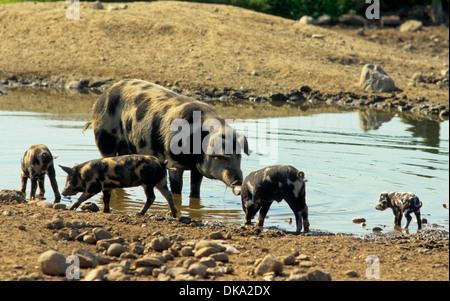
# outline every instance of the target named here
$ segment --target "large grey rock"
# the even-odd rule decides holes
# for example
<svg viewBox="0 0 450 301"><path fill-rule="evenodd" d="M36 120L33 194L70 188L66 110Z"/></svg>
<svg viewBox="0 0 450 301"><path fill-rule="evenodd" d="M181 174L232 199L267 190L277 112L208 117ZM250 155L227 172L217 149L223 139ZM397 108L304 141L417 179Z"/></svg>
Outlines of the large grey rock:
<svg viewBox="0 0 450 301"><path fill-rule="evenodd" d="M394 82L390 76L378 65L366 64L363 68L361 72L360 81L360 87L366 91L381 92L387 92L397 90Z"/></svg>

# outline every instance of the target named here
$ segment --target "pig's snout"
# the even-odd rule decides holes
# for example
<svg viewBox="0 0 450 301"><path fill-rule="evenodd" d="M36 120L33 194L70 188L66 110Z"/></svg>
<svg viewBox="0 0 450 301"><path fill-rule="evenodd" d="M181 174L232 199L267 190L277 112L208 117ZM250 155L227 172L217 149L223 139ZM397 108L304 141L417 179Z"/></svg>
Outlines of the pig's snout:
<svg viewBox="0 0 450 301"><path fill-rule="evenodd" d="M240 181L234 181L231 185L232 190L233 194L235 194L237 196L241 194L242 182Z"/></svg>

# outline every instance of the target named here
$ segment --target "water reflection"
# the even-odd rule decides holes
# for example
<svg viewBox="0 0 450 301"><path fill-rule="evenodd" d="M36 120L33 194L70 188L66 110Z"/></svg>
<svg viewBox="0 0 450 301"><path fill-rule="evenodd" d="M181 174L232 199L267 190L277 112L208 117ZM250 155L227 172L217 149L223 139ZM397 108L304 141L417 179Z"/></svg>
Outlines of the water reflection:
<svg viewBox="0 0 450 301"><path fill-rule="evenodd" d="M276 134L268 125L264 131L269 136L277 134L276 160L270 164L291 164L305 171L308 181L307 192L312 228L332 231L365 234L374 226L382 225L386 232L392 228L392 212L376 212L373 208L380 192L385 190L414 191L424 200L423 214L434 223L443 224L448 230L448 213L440 205L448 200L449 141L448 134L450 123L416 118L412 116L382 111L346 109L305 104L300 106L289 103L253 103L238 101L234 102L210 102L224 118L244 120L233 124L236 129L244 128L250 123L270 125L270 120L276 120L278 126ZM32 143L46 143L59 158L56 163L69 166L99 157L91 128L82 135L81 129L90 116L92 105L98 96L97 94L74 95L67 92L61 93L53 90L9 89L8 94L0 97L0 135L3 146L0 150L0 189L15 189L20 185L20 159L24 152ZM202 186L202 199L189 199L189 171L184 176L185 183L181 198L175 198L175 204L182 214L196 220L215 220L242 223L243 215L240 198L234 196L221 182L205 179ZM138 212L145 202L145 195L141 187L114 190L111 202L111 209L133 214ZM251 147L257 151L252 155L243 157L242 168L244 175L269 164L267 155L257 150L258 132L251 132L248 136ZM296 229L286 221L294 216L285 202L273 204L266 222L267 227L275 226L291 231ZM168 212L167 201L155 190L156 199L149 212L161 214ZM353 225L350 221L354 216L364 216L367 220L367 229ZM63 188L65 181L65 174L57 172L58 185ZM91 199L102 207L101 193ZM51 201L52 193L46 197Z"/></svg>

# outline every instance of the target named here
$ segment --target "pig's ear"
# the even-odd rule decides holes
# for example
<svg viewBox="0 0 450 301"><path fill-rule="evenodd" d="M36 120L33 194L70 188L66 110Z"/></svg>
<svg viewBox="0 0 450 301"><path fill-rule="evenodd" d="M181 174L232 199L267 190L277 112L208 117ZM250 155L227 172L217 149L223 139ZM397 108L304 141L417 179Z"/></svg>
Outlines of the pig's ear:
<svg viewBox="0 0 450 301"><path fill-rule="evenodd" d="M58 165L62 170L63 168L64 173L65 171L70 177L73 173L73 168L68 167L64 166Z"/></svg>
<svg viewBox="0 0 450 301"><path fill-rule="evenodd" d="M246 155L250 155L252 152L253 151L249 149L249 147L247 139L244 134L240 133L237 133L237 142Z"/></svg>

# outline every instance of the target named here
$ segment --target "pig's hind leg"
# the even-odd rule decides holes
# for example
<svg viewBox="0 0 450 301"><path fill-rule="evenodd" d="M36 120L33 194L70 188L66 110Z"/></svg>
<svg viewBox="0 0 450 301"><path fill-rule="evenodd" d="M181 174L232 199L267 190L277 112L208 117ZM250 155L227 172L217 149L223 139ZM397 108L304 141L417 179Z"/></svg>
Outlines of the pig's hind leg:
<svg viewBox="0 0 450 301"><path fill-rule="evenodd" d="M256 224L256 226L261 227L263 227L265 218L269 210L272 203L273 202L265 202L262 206L259 212L258 220Z"/></svg>
<svg viewBox="0 0 450 301"><path fill-rule="evenodd" d="M155 199L155 195L153 190L153 186L149 186L144 184L145 185L142 185L147 198L146 202L141 209L138 214L139 215L144 215L153 203Z"/></svg>

